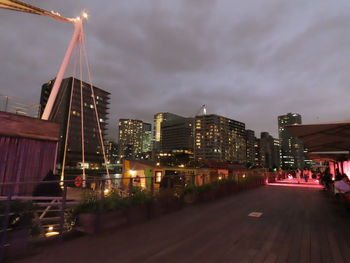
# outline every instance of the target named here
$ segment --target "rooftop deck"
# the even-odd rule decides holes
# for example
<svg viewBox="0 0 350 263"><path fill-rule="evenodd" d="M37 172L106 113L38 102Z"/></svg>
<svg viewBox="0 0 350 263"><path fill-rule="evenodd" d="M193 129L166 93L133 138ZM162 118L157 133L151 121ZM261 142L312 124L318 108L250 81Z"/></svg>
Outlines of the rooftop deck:
<svg viewBox="0 0 350 263"><path fill-rule="evenodd" d="M60 262L101 262L105 263L114 262L250 262L258 263L289 262L333 262L337 263L350 262L350 230L349 223L350 213L341 205L332 201L320 188L271 186L270 185L237 194L231 197L210 203L197 205L164 216L133 227L94 236L86 236L65 242L59 245L49 246L32 251L34 255L15 262ZM252 212L259 212L263 214L259 217L247 216Z"/></svg>

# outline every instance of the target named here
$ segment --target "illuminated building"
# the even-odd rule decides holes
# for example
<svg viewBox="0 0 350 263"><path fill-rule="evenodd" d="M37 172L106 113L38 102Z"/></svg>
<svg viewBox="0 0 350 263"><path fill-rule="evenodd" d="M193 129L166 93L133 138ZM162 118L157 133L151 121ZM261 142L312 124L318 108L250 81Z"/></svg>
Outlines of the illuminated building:
<svg viewBox="0 0 350 263"><path fill-rule="evenodd" d="M208 115L196 116L195 121L195 150L194 154L196 160L205 160L212 159L216 160L240 163L246 163L246 153L245 124L228 118L212 114Z"/></svg>
<svg viewBox="0 0 350 263"><path fill-rule="evenodd" d="M273 150L272 155L273 164L273 168L280 168L281 166L280 154L281 150L280 141L279 139L274 138Z"/></svg>
<svg viewBox="0 0 350 263"><path fill-rule="evenodd" d="M154 115L154 131L153 138L154 142L153 149L156 153L157 152L160 150L161 142L161 125L163 121L168 121L173 120L179 118L183 118L183 117L172 113L166 112L162 113L158 113Z"/></svg>
<svg viewBox="0 0 350 263"><path fill-rule="evenodd" d="M105 148L107 160L108 160L109 164L114 164L118 163L119 159L119 144L113 141L106 141L105 144Z"/></svg>
<svg viewBox="0 0 350 263"><path fill-rule="evenodd" d="M302 119L300 114L294 113L289 113L285 115L278 116L278 122L279 136L281 148L281 160L282 168L286 169L290 169L303 168L304 166L304 150L303 145L300 139L291 135L284 126L291 125L302 124Z"/></svg>
<svg viewBox="0 0 350 263"><path fill-rule="evenodd" d="M131 119L119 119L119 134L118 138L119 140L120 154L120 158L134 158L137 154L142 152L143 140L143 121L139 120Z"/></svg>
<svg viewBox="0 0 350 263"><path fill-rule="evenodd" d="M152 144L151 146L152 138L152 125L149 123L143 123L143 127L142 142L142 152L146 153L147 152L151 152L151 150Z"/></svg>
<svg viewBox="0 0 350 263"><path fill-rule="evenodd" d="M176 150L188 150L193 151L193 128L194 118L176 118L178 119L163 121L161 125L161 152L168 152Z"/></svg>
<svg viewBox="0 0 350 263"><path fill-rule="evenodd" d="M82 164L82 140L81 117L81 104L80 87L81 83L79 79L74 79L71 77L63 80L57 96L56 102L53 107L50 120L60 124L60 141L58 147L58 155L57 166L60 170L63 161L64 149L69 109L71 103L71 109L68 141L67 146L66 169L72 169L81 168ZM85 167L89 169L101 168L104 162L98 127L94 107L90 85L82 81L83 97L84 135L84 143ZM104 138L108 123L108 117L109 93L99 88L93 86L97 110L103 138ZM40 102L42 111L42 114L47 102L55 80L52 80L42 85ZM70 95L73 91L72 100Z"/></svg>
<svg viewBox="0 0 350 263"><path fill-rule="evenodd" d="M256 142L255 132L252 130L246 130L246 155L247 163L249 167L256 166L255 161L255 150L254 146Z"/></svg>
<svg viewBox="0 0 350 263"><path fill-rule="evenodd" d="M164 165L172 166L174 165L187 164L193 157L193 131L194 118L179 118L181 117L171 120L163 121L161 125L161 143L160 152L156 156L157 160L158 160Z"/></svg>

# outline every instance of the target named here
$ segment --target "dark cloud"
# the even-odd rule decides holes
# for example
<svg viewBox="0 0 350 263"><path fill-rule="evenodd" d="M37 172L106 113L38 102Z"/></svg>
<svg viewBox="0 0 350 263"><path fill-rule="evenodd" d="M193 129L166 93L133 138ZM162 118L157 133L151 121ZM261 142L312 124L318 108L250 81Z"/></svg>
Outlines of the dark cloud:
<svg viewBox="0 0 350 263"><path fill-rule="evenodd" d="M95 85L111 93L110 126L110 136L114 138L118 118L136 118L151 122L155 112L169 111L186 116L192 116L206 103L209 112L223 115L246 123L247 127L258 132L265 130L277 136L277 116L290 112L301 113L305 123L348 119L347 107L349 96L347 91L350 78L348 71L350 64L350 37L348 33L349 19L347 15L350 5L347 1L330 2L325 0L300 1L274 0L261 1L255 0L239 1L188 0L124 1L43 1L33 0L29 3L73 17L86 7L90 12L90 17L86 25L87 46ZM38 102L42 84L56 75L73 30L72 26L42 17L0 10L0 33L3 37L0 42L1 54L0 86L2 94L25 98ZM70 68L67 75L72 73Z"/></svg>

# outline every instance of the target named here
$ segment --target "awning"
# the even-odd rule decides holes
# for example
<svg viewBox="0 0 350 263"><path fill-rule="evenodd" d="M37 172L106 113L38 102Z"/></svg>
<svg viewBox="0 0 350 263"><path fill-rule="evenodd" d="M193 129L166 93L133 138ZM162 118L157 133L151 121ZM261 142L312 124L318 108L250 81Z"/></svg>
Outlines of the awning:
<svg viewBox="0 0 350 263"><path fill-rule="evenodd" d="M311 160L319 162L324 161L340 161L349 160L349 152L347 151L343 151L345 152L311 152L307 153L308 156Z"/></svg>
<svg viewBox="0 0 350 263"><path fill-rule="evenodd" d="M286 126L286 128L290 133L292 135L297 137L303 141L304 145L308 150L310 152L327 152L346 151L350 151L350 122L340 122L338 123L312 124L300 125L294 125Z"/></svg>

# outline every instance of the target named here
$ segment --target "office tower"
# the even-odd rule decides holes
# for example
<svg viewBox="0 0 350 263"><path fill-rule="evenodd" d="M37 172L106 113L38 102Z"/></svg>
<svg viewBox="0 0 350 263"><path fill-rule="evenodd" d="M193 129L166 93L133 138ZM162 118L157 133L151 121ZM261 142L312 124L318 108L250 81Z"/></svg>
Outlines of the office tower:
<svg viewBox="0 0 350 263"><path fill-rule="evenodd" d="M142 142L142 152L146 153L147 152L151 152L152 133L152 125L149 123L143 123L143 127Z"/></svg>
<svg viewBox="0 0 350 263"><path fill-rule="evenodd" d="M245 124L228 118L212 114L208 115L196 116L195 121L195 150L194 154L196 160L201 160L212 159L216 160L240 163L246 163L246 151L245 128Z"/></svg>
<svg viewBox="0 0 350 263"><path fill-rule="evenodd" d="M158 152L160 150L161 142L161 125L163 121L168 121L173 120L179 118L183 118L183 117L172 113L166 112L162 112L164 113L158 113L154 115L154 127L153 142L154 140L153 148L154 152Z"/></svg>
<svg viewBox="0 0 350 263"><path fill-rule="evenodd" d="M273 164L273 168L279 168L281 167L280 154L280 140L275 138L274 139L274 143L272 155Z"/></svg>
<svg viewBox="0 0 350 263"><path fill-rule="evenodd" d="M303 145L300 139L291 135L284 126L291 125L296 125L302 123L302 119L300 114L294 113L289 113L285 115L278 116L278 122L279 136L281 147L281 163L283 169L289 169L304 168L304 152Z"/></svg>
<svg viewBox="0 0 350 263"><path fill-rule="evenodd" d="M248 167L252 167L255 166L255 150L254 146L256 142L255 132L252 130L248 130L250 129L246 130L246 155L247 163Z"/></svg>
<svg viewBox="0 0 350 263"><path fill-rule="evenodd" d="M194 118L179 118L171 120L163 121L161 125L161 152L169 152L174 151L185 150L193 152L193 130Z"/></svg>
<svg viewBox="0 0 350 263"><path fill-rule="evenodd" d="M142 152L143 140L143 129L144 131L143 121L139 120L131 119L119 119L119 137L118 135L119 142L120 158L126 158L128 159L137 157L136 155Z"/></svg>
<svg viewBox="0 0 350 263"><path fill-rule="evenodd" d="M94 86L93 87L98 115L98 121L96 117L90 84L82 82L78 79L74 79L71 77L63 80L51 113L50 120L60 124L60 140L58 148L57 168L61 170L63 160L67 126L69 127L68 131L67 152L65 166L67 172L70 168L73 173L77 173L83 166L95 175L97 168L103 167L104 160L97 121L99 122L101 128L103 139L105 136L108 120L109 93L101 89ZM52 80L42 85L40 102L42 111L42 114L47 102L55 80ZM83 117L84 149L85 162L82 164L82 115ZM81 111L81 84L82 90L83 111ZM70 122L68 126L69 109L71 106L70 117Z"/></svg>
<svg viewBox="0 0 350 263"><path fill-rule="evenodd" d="M274 138L267 132L261 132L260 141L260 159L261 163L264 168L274 168L273 165L273 160L274 142Z"/></svg>
<svg viewBox="0 0 350 263"><path fill-rule="evenodd" d="M254 149L254 167L263 167L261 162L260 147L260 140L259 138L255 138Z"/></svg>
<svg viewBox="0 0 350 263"><path fill-rule="evenodd" d="M119 159L119 144L113 141L109 140L105 142L105 148L107 159L109 163L110 164L114 164L118 163Z"/></svg>

